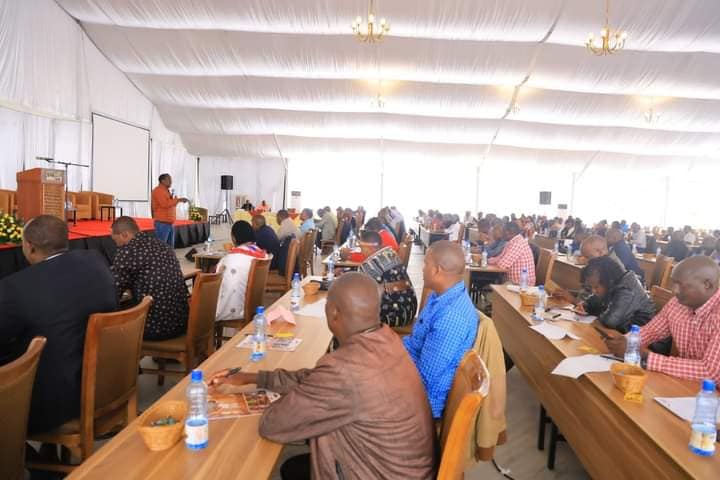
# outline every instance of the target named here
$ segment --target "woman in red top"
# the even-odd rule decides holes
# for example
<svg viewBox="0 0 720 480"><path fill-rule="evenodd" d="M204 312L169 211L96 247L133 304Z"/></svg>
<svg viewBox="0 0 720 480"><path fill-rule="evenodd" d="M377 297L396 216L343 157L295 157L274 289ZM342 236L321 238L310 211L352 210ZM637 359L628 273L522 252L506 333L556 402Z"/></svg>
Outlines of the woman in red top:
<svg viewBox="0 0 720 480"><path fill-rule="evenodd" d="M381 238L382 242L382 247L390 247L396 252L400 249L397 241L392 233L383 228L383 225L379 218L373 217L366 222L365 227L366 230L378 232Z"/></svg>

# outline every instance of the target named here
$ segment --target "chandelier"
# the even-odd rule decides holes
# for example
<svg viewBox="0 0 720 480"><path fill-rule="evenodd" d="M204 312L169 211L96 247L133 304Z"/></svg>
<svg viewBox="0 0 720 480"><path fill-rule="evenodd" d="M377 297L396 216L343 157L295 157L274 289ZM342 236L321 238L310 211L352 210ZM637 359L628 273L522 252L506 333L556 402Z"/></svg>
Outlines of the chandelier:
<svg viewBox="0 0 720 480"><path fill-rule="evenodd" d="M605 22L604 26L600 32L600 38L596 38L594 34L590 33L585 44L588 50L595 54L600 56L609 55L618 51L624 48L625 42L627 37L627 33L619 30L613 31L609 25L609 0L606 1Z"/></svg>
<svg viewBox="0 0 720 480"><path fill-rule="evenodd" d="M368 11L367 20L365 23L361 16L357 16L352 25L352 29L359 41L367 43L371 43L380 42L389 31L390 27L385 18L380 18L379 23L378 24L373 0L370 0Z"/></svg>

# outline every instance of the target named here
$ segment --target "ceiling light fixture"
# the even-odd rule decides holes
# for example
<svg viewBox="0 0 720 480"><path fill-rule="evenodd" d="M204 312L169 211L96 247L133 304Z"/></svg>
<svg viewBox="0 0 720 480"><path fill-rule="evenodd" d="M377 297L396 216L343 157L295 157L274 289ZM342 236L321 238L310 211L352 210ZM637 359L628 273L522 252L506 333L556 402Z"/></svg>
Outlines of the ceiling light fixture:
<svg viewBox="0 0 720 480"><path fill-rule="evenodd" d="M370 0L366 23L361 16L357 16L352 25L352 29L359 41L366 43L370 43L381 42L384 37L389 31L390 28L388 23L384 17L380 19L378 24L373 0Z"/></svg>
<svg viewBox="0 0 720 480"><path fill-rule="evenodd" d="M605 24L600 33L600 38L596 38L594 34L590 33L585 44L589 51L596 55L602 56L612 54L624 48L625 43L627 36L626 32L618 30L613 32L609 25L609 0L606 0Z"/></svg>

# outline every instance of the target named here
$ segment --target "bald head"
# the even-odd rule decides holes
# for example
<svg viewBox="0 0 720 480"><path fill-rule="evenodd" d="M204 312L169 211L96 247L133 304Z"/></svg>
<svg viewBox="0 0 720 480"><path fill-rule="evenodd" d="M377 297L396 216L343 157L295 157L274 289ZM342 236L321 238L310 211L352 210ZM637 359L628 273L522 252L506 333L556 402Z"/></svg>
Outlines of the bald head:
<svg viewBox="0 0 720 480"><path fill-rule="evenodd" d="M679 303L693 309L697 309L706 303L717 291L720 278L720 269L716 263L710 258L705 256L694 256L686 259L678 264L673 270L672 276L673 288L673 292L677 298Z"/></svg>
<svg viewBox="0 0 720 480"><path fill-rule="evenodd" d="M370 328L379 324L380 300L380 291L377 283L367 275L356 272L350 272L344 274L334 281L328 293L326 308L326 314L329 328L341 343L353 334Z"/></svg>
<svg viewBox="0 0 720 480"><path fill-rule="evenodd" d="M602 237L598 235L591 235L581 242L581 254L588 259L596 258L602 256L608 255L608 250L607 241Z"/></svg>
<svg viewBox="0 0 720 480"><path fill-rule="evenodd" d="M606 232L607 245L614 245L619 242L623 240L624 235L618 228L612 228Z"/></svg>
<svg viewBox="0 0 720 480"><path fill-rule="evenodd" d="M459 244L445 240L443 241L435 242L427 251L424 262L423 275L425 286L440 294L462 280L465 268L465 259L463 251Z"/></svg>

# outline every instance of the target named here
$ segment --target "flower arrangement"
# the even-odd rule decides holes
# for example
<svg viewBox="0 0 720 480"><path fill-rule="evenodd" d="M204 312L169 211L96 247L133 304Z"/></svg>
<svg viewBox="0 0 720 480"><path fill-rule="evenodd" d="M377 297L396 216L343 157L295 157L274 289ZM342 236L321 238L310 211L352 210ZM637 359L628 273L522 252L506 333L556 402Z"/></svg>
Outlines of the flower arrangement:
<svg viewBox="0 0 720 480"><path fill-rule="evenodd" d="M12 215L5 213L0 213L0 244L5 243L21 243L23 230L22 227L22 223Z"/></svg>
<svg viewBox="0 0 720 480"><path fill-rule="evenodd" d="M200 212L196 206L191 206L189 210L189 219L192 221L199 222L203 220L202 214Z"/></svg>

